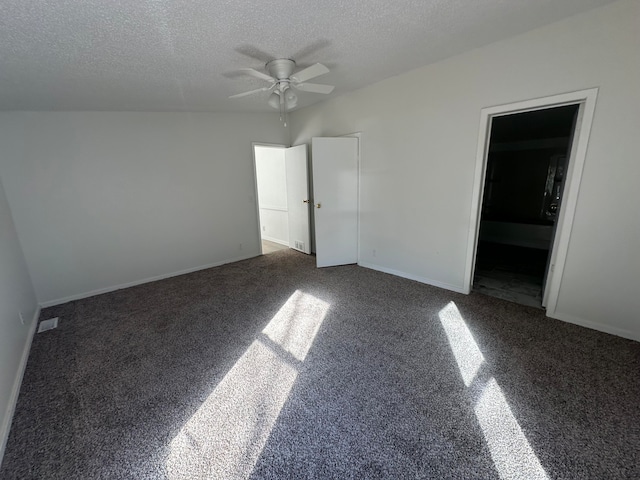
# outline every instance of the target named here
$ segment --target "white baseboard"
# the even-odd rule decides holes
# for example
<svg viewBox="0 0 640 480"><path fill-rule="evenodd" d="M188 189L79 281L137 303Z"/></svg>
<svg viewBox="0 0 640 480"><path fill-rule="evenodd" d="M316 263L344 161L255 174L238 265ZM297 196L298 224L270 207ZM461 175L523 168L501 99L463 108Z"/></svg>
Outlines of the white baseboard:
<svg viewBox="0 0 640 480"><path fill-rule="evenodd" d="M257 254L253 254L204 265L166 274L159 275L117 285L93 290L57 299L40 302L40 307L45 308L66 303L70 301L78 300L126 288L156 281L161 280L202 270L252 258L258 256Z"/></svg>
<svg viewBox="0 0 640 480"><path fill-rule="evenodd" d="M289 242L287 240L283 240L272 237L266 235L262 235L261 238L264 240L270 241L276 243L286 246L289 246Z"/></svg>
<svg viewBox="0 0 640 480"><path fill-rule="evenodd" d="M441 288L459 293L468 293L463 287L449 284L431 279L400 271L366 262L359 261L358 265L363 267L390 274L422 283Z"/></svg>
<svg viewBox="0 0 640 480"><path fill-rule="evenodd" d="M5 412L4 416L0 425L0 466L1 466L16 406L30 351L32 342L38 322L41 308L38 306L32 319L28 334L23 351L11 392L8 405Z"/></svg>
<svg viewBox="0 0 640 480"><path fill-rule="evenodd" d="M563 313L555 311L551 314L547 313L548 317L552 318L577 325L624 338L640 342L640 333L594 322L577 317L570 314Z"/></svg>
<svg viewBox="0 0 640 480"><path fill-rule="evenodd" d="M640 333L590 321L569 314L558 312L551 313L547 312L547 316L551 318L588 328L605 333L640 342ZM373 264L366 262L357 262L360 266L416 281L441 288L464 294L470 294L468 290L462 287L448 284L430 279Z"/></svg>

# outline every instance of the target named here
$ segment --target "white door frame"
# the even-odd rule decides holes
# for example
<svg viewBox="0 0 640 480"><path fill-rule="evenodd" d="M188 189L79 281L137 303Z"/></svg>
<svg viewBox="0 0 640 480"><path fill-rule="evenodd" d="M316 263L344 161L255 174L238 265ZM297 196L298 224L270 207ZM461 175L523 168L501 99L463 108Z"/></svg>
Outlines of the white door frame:
<svg viewBox="0 0 640 480"><path fill-rule="evenodd" d="M258 194L258 185L256 163L256 154L255 156L256 148L254 147L272 147L285 149L288 148L286 145L279 144L275 144L259 142L252 142L252 162L253 166L254 188L254 193L256 212L256 224L257 228L256 230L258 234L257 239L259 247L260 255L264 254L262 246L262 240L260 220L260 210Z"/></svg>
<svg viewBox="0 0 640 480"><path fill-rule="evenodd" d="M470 225L468 236L467 258L464 277L464 293L471 293L475 265L485 178L492 121L494 117L577 104L579 109L566 175L562 200L557 218L557 230L550 254L551 260L547 281L547 316L554 317L560 289L577 202L598 91L598 88L583 90L481 109L480 126L473 183Z"/></svg>

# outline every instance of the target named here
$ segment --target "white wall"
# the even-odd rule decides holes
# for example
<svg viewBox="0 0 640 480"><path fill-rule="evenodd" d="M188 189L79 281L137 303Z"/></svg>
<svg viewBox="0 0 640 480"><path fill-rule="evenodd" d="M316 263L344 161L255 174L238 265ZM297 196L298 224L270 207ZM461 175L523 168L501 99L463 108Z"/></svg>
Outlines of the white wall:
<svg viewBox="0 0 640 480"><path fill-rule="evenodd" d="M251 142L288 143L288 132L280 125L277 114L228 114L87 112L0 112L0 173L39 301L46 304L147 279L260 254Z"/></svg>
<svg viewBox="0 0 640 480"><path fill-rule="evenodd" d="M1 462L13 412L31 339L36 321L35 316L38 309L34 290L28 274L26 265L3 188L0 182L0 416L0 462ZM20 313L24 320L24 325L20 319Z"/></svg>
<svg viewBox="0 0 640 480"><path fill-rule="evenodd" d="M292 113L292 144L308 142L312 136L329 136L362 131L360 258L362 264L393 271L419 280L462 291L471 211L471 194L481 108L594 87L600 88L556 315L560 318L640 340L640 208L640 160L640 28L640 0L624 0L417 70Z"/></svg>
<svg viewBox="0 0 640 480"><path fill-rule="evenodd" d="M260 227L262 238L286 245L289 245L289 231L286 174L285 157L285 149L262 146L255 146L256 177L258 190Z"/></svg>

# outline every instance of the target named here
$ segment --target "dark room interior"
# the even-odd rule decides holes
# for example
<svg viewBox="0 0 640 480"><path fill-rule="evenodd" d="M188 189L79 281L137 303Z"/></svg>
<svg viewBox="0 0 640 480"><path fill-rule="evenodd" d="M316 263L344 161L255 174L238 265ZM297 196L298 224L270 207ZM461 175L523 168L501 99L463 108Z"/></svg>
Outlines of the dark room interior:
<svg viewBox="0 0 640 480"><path fill-rule="evenodd" d="M479 239L476 260L474 289L482 293L529 306L541 307L548 260L561 199L571 140L578 109L577 104L498 117L493 118L484 189Z"/></svg>

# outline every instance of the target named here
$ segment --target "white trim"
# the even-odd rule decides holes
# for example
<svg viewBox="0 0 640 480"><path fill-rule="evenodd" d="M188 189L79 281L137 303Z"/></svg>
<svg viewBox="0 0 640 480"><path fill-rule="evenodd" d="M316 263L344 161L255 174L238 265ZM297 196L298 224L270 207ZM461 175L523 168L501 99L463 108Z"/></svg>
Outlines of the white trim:
<svg viewBox="0 0 640 480"><path fill-rule="evenodd" d="M40 307L45 308L66 303L71 301L78 300L118 290L156 281L186 274L244 260L258 256L257 254L252 254L203 265L174 272L155 276L121 284L93 290L57 299L40 302Z"/></svg>
<svg viewBox="0 0 640 480"><path fill-rule="evenodd" d="M255 146L262 147L278 149L283 148L290 148L283 144L276 144L261 142L252 142L252 146L255 147Z"/></svg>
<svg viewBox="0 0 640 480"><path fill-rule="evenodd" d="M270 241L282 245L289 247L289 244L287 240L276 239L276 238L268 236L263 234L261 238L264 240Z"/></svg>
<svg viewBox="0 0 640 480"><path fill-rule="evenodd" d="M486 169L486 162L492 117L545 109L561 106L579 104L582 118L575 128L574 145L571 151L563 198L557 222L557 229L552 252L554 268L549 271L547 283L548 294L547 315L554 318L563 274L581 179L595 107L598 92L597 88L583 90L481 109L480 127L476 155L476 164L473 182L466 262L464 275L463 288L464 293L471 293L479 228L480 213Z"/></svg>
<svg viewBox="0 0 640 480"><path fill-rule="evenodd" d="M378 265L367 262L360 262L359 260L358 265L362 267L367 268L400 277L426 284L436 287L460 293L467 293L459 286L453 285L427 278Z"/></svg>
<svg viewBox="0 0 640 480"><path fill-rule="evenodd" d="M565 322L592 329L594 330L640 342L640 333L631 330L623 329L604 324L597 323L567 314L556 311L552 315L548 314L549 317L555 319Z"/></svg>
<svg viewBox="0 0 640 480"><path fill-rule="evenodd" d="M556 233L551 252L551 265L554 270L549 272L547 280L547 299L546 308L547 316L553 316L556 311L568 250L584 166L590 133L594 115L598 89L587 90L579 112L583 120L575 127L574 140L571 150L565 184L558 216Z"/></svg>
<svg viewBox="0 0 640 480"><path fill-rule="evenodd" d="M35 334L35 330L38 324L41 308L38 306L31 321L31 326L29 327L28 336L24 346L23 351L9 399L9 402L5 411L0 428L0 466L1 466L14 414L28 359L33 338Z"/></svg>

